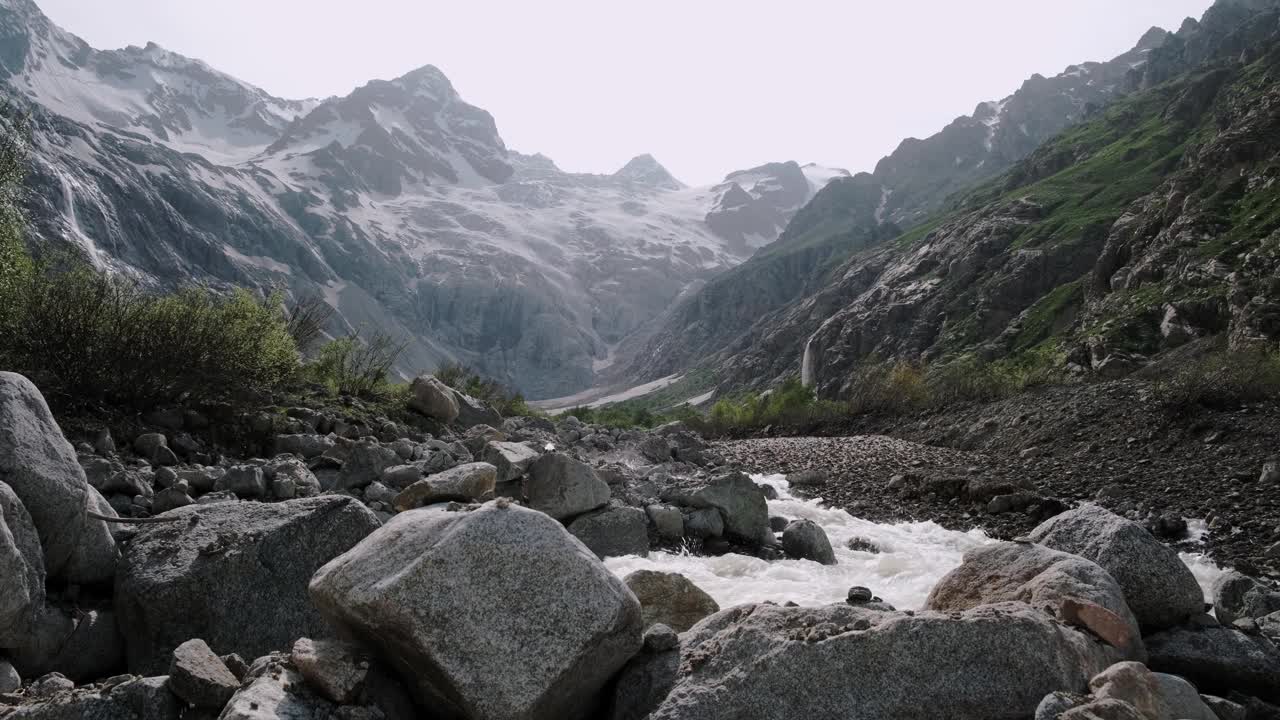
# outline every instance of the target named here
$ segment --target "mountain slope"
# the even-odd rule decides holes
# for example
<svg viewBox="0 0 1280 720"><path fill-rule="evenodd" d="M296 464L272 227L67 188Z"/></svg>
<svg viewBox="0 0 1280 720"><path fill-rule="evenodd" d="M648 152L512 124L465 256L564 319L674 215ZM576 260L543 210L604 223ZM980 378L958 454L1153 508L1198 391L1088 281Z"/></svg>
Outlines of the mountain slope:
<svg viewBox="0 0 1280 720"><path fill-rule="evenodd" d="M282 287L295 296L320 294L340 312L331 331L383 329L411 341L403 366L407 372L458 359L535 397L567 394L590 386L621 345L648 328L678 298L774 239L792 213L837 172L811 169L800 191L774 200L765 173L745 191L759 212L730 228L718 229L724 189L684 187L651 156L641 156L610 177L562 172L549 159L508 151L490 114L465 102L440 71L428 66L389 81L373 81L343 97L300 101L279 99L197 62L154 46L99 52L51 23L30 0L0 0L0 74L5 94L29 109L34 127L30 206L36 250L58 243L76 248L96 264L158 286L188 283Z"/></svg>
<svg viewBox="0 0 1280 720"><path fill-rule="evenodd" d="M1221 2L1153 53L1137 91L1102 114L1052 139L1003 176L961 196L951 209L915 231L852 255L803 297L762 319L713 360L726 386L762 386L791 373L801 373L826 395L840 395L859 363L878 358L939 359L968 353L1025 366L1049 366L1108 375L1131 371L1162 351L1199 337L1225 332L1236 346L1280 339L1280 121L1280 12L1274 3Z"/></svg>

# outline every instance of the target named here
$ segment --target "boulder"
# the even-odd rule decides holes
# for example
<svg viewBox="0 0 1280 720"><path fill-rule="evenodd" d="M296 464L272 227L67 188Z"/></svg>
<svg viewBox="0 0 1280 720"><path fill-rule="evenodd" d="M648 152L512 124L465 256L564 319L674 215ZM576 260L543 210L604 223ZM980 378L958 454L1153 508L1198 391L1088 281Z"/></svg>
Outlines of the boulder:
<svg viewBox="0 0 1280 720"><path fill-rule="evenodd" d="M563 454L549 453L541 456L529 466L524 488L529 507L547 514L559 520L564 520L603 506L608 503L611 493L608 485L598 477L590 466Z"/></svg>
<svg viewBox="0 0 1280 720"><path fill-rule="evenodd" d="M0 584L5 589L0 594L0 648L13 647L30 635L39 612L45 603L45 576L43 555L37 530L21 501L7 485L0 483Z"/></svg>
<svg viewBox="0 0 1280 720"><path fill-rule="evenodd" d="M255 661L242 685L234 694L218 716L218 720L310 720L335 717L333 705L311 691L303 675L286 662L285 655L268 655ZM367 715L347 715L344 717L379 717Z"/></svg>
<svg viewBox="0 0 1280 720"><path fill-rule="evenodd" d="M1280 593L1254 579L1232 570L1226 572L1216 580L1213 589L1213 602L1215 615L1221 624L1228 625L1241 618L1258 619L1280 610Z"/></svg>
<svg viewBox="0 0 1280 720"><path fill-rule="evenodd" d="M680 574L648 570L638 570L627 575L624 581L641 604L644 627L648 627L657 624L663 624L683 633L704 618L720 611L718 604L704 591Z"/></svg>
<svg viewBox="0 0 1280 720"><path fill-rule="evenodd" d="M825 470L811 469L787 474L786 481L790 486L797 487L809 487L826 485L829 481L829 475Z"/></svg>
<svg viewBox="0 0 1280 720"><path fill-rule="evenodd" d="M350 643L336 640L301 638L292 646L291 659L295 667L315 690L332 702L346 704L355 700L368 675L369 664L360 648Z"/></svg>
<svg viewBox="0 0 1280 720"><path fill-rule="evenodd" d="M1065 712L1089 703L1091 698L1087 696L1063 691L1054 691L1045 696L1037 707L1034 716L1034 720L1058 720Z"/></svg>
<svg viewBox="0 0 1280 720"><path fill-rule="evenodd" d="M180 517L181 521L144 526L129 544L115 586L115 604L126 639L129 667L133 672L152 673L163 671L175 646L197 636L222 652L257 658L274 649L291 647L296 638L327 635L327 627L307 596L307 583L320 566L349 549L380 525L374 515L354 498L331 495L272 503L224 503L190 506L169 511L166 517Z"/></svg>
<svg viewBox="0 0 1280 720"><path fill-rule="evenodd" d="M677 542L684 537L684 519L678 508L672 506L653 504L644 509L658 536L662 540L670 542Z"/></svg>
<svg viewBox="0 0 1280 720"><path fill-rule="evenodd" d="M1207 695L1201 695L1202 702L1213 711L1216 720L1248 720L1247 709L1241 704L1217 696Z"/></svg>
<svg viewBox="0 0 1280 720"><path fill-rule="evenodd" d="M1087 628L1121 652L1117 658L1144 659L1140 631L1136 620L1127 605L1121 588L1115 579L1097 564L1077 556L1028 543L996 543L975 548L965 553L962 564L942 578L931 591L925 603L925 609L944 611L961 611L988 604L1016 601L1024 602L1036 608L1049 608L1056 617L1070 625Z"/></svg>
<svg viewBox="0 0 1280 720"><path fill-rule="evenodd" d="M291 499L295 497L310 497L320 494L322 488L320 482L305 463L290 455L279 455L264 466L264 473L271 483L272 496L278 499ZM287 488L292 488L292 495L287 495Z"/></svg>
<svg viewBox="0 0 1280 720"><path fill-rule="evenodd" d="M323 567L311 582L311 596L329 620L376 651L412 683L421 708L440 716L488 720L581 718L593 710L607 682L641 646L641 607L631 592L555 519L501 500L455 511L441 505L401 513L350 551Z"/></svg>
<svg viewBox="0 0 1280 720"><path fill-rule="evenodd" d="M366 487L372 482L380 480L383 472L387 469L400 464L400 458L394 450L373 440L360 440L352 446L338 475L338 489L349 490Z"/></svg>
<svg viewBox="0 0 1280 720"><path fill-rule="evenodd" d="M191 705L204 708L221 709L230 699L240 685L236 677L202 639L193 639L180 644L173 652L168 673L170 690L180 698Z"/></svg>
<svg viewBox="0 0 1280 720"><path fill-rule="evenodd" d="M1098 699L1069 710L1060 715L1057 720L1152 720L1132 705L1121 700L1111 699Z"/></svg>
<svg viewBox="0 0 1280 720"><path fill-rule="evenodd" d="M494 492L497 474L494 466L483 462L461 465L420 480L405 489L396 496L393 504L397 510L402 511L436 503L452 501L471 502L481 500Z"/></svg>
<svg viewBox="0 0 1280 720"><path fill-rule="evenodd" d="M88 518L85 513L91 501L92 490L69 442L64 438L43 397L31 382L21 375L0 371L0 482L8 486L24 506L39 537L46 576L77 584L91 584L110 580L118 553L110 530L104 522Z"/></svg>
<svg viewBox="0 0 1280 720"><path fill-rule="evenodd" d="M457 425L462 428L469 428L482 425L494 427L501 425L503 421L502 417L494 408L480 400L464 393L454 390L453 396L458 408L456 419Z"/></svg>
<svg viewBox="0 0 1280 720"><path fill-rule="evenodd" d="M278 435L275 440L275 449L277 453L286 453L296 455L307 459L320 456L335 447L335 440L330 436L307 434Z"/></svg>
<svg viewBox="0 0 1280 720"><path fill-rule="evenodd" d="M774 537L769 527L768 507L763 493L747 475L738 471L719 475L706 482L695 481L683 484L675 484L663 491L661 500L692 508L714 508L722 515L725 535L748 544L772 543Z"/></svg>
<svg viewBox="0 0 1280 720"><path fill-rule="evenodd" d="M646 646L646 651L632 658L619 674L614 687L609 709L606 716L607 720L646 720L650 714L667 695L677 676L680 664L680 652L675 648L663 651L650 651Z"/></svg>
<svg viewBox="0 0 1280 720"><path fill-rule="evenodd" d="M230 492L241 498L262 498L266 496L267 490L266 480L262 467L255 465L238 465L229 468L216 482L215 491L225 491Z"/></svg>
<svg viewBox="0 0 1280 720"><path fill-rule="evenodd" d="M681 636L681 666L670 693L651 715L652 720L802 718L809 720L933 720L944 715L949 720L1031 717L1042 699L1051 691L1084 691L1088 680L1110 664L1100 645L1082 633L1059 625L1040 611L1019 603L1006 603L947 613L924 611L913 615L845 605L805 608L765 604L740 606L712 615ZM832 668L839 668L840 681L832 681Z"/></svg>
<svg viewBox="0 0 1280 720"><path fill-rule="evenodd" d="M722 537L724 533L724 521L721 512L715 508L705 508L691 511L683 516L683 525L685 533L691 537L704 539Z"/></svg>
<svg viewBox="0 0 1280 720"><path fill-rule="evenodd" d="M1217 720L1217 715L1201 697L1196 687L1182 677L1165 673L1153 673L1159 684L1160 693L1166 704L1171 710L1171 720Z"/></svg>
<svg viewBox="0 0 1280 720"><path fill-rule="evenodd" d="M647 519L644 511L634 507L613 506L586 513L574 519L567 527L570 533L576 537L601 559L631 555L648 556L649 545Z"/></svg>
<svg viewBox="0 0 1280 720"><path fill-rule="evenodd" d="M1090 685L1094 698L1118 700L1128 703L1140 712L1142 717L1158 720L1173 720L1172 709L1164 697L1159 680L1146 666L1139 662L1128 661L1114 664L1090 680ZM1178 718L1185 717L1179 713Z"/></svg>
<svg viewBox="0 0 1280 720"><path fill-rule="evenodd" d="M410 387L409 407L428 417L447 425L452 423L459 417L460 409L454 391L446 385L431 375L421 375L413 380Z"/></svg>
<svg viewBox="0 0 1280 720"><path fill-rule="evenodd" d="M10 658L17 670L26 677L38 677L55 670L73 680L82 682L113 675L124 668L124 644L118 629L115 614L109 610L95 610L73 613L58 607L46 605L38 614L32 632L25 640L9 650Z"/></svg>
<svg viewBox="0 0 1280 720"><path fill-rule="evenodd" d="M1166 630L1144 638L1149 655L1149 667L1157 671L1182 676L1193 682L1200 691L1223 695L1238 690L1272 702L1280 700L1280 653L1274 643L1262 636L1251 636L1231 628L1218 626L1200 628L1182 627Z"/></svg>
<svg viewBox="0 0 1280 720"><path fill-rule="evenodd" d="M1170 627L1203 610L1203 594L1194 576L1175 551L1154 538L1145 528L1094 504L1085 504L1045 521L1030 533L1030 539L1056 550L1081 556L1098 564L1114 578L1123 590L1126 602L1142 627L1148 630Z"/></svg>
<svg viewBox="0 0 1280 720"><path fill-rule="evenodd" d="M636 445L636 451L641 457L653 463L664 463L670 461L672 457L672 448L665 438L657 435L649 435Z"/></svg>
<svg viewBox="0 0 1280 720"><path fill-rule="evenodd" d="M513 481L523 477L531 464L539 457L539 453L525 445L519 443L499 441L490 441L485 444L480 455L481 460L495 466L497 474L497 483L504 483Z"/></svg>
<svg viewBox="0 0 1280 720"><path fill-rule="evenodd" d="M154 466L172 466L178 464L178 457L168 445L167 437L161 433L146 433L136 437L133 443L135 452Z"/></svg>
<svg viewBox="0 0 1280 720"><path fill-rule="evenodd" d="M813 521L806 519L791 521L783 531L782 542L783 550L789 557L814 561L824 565L833 565L837 563L832 547L824 530Z"/></svg>

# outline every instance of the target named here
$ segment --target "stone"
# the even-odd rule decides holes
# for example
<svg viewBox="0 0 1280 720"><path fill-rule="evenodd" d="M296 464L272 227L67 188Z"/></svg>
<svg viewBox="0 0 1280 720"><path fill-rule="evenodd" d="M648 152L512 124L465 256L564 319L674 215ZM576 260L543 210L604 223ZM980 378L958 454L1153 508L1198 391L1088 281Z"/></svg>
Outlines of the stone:
<svg viewBox="0 0 1280 720"><path fill-rule="evenodd" d="M880 554L880 549L873 541L859 537L853 537L846 542L845 547L851 551L860 552L864 552L872 554Z"/></svg>
<svg viewBox="0 0 1280 720"><path fill-rule="evenodd" d="M544 720L582 717L592 710L609 680L641 646L641 609L633 594L598 559L551 517L501 500L455 511L439 505L401 513L360 544L321 569L311 582L311 597L331 623L361 640L411 681L419 706L443 717Z"/></svg>
<svg viewBox="0 0 1280 720"><path fill-rule="evenodd" d="M14 373L0 371L0 479L22 503L39 538L46 577L76 584L91 584L110 581L118 554L115 541L106 523L86 517L85 511L99 495L91 487L70 443L64 438L43 397L29 380Z"/></svg>
<svg viewBox="0 0 1280 720"><path fill-rule="evenodd" d="M1202 702L1214 713L1216 720L1247 720L1247 711L1245 707L1235 702L1217 696L1209 695L1200 695Z"/></svg>
<svg viewBox="0 0 1280 720"><path fill-rule="evenodd" d="M1064 691L1054 691L1045 696L1037 707L1034 716L1034 720L1058 720L1063 713L1073 709L1087 704L1091 699L1087 696Z"/></svg>
<svg viewBox="0 0 1280 720"><path fill-rule="evenodd" d="M174 509L194 504L195 500L188 494L187 487L184 483L161 490L152 499L152 515L160 515Z"/></svg>
<svg viewBox="0 0 1280 720"><path fill-rule="evenodd" d="M355 700L368 675L369 663L358 646L338 640L316 640L301 637L293 646L291 653L292 662L309 684L320 694L329 700L339 704L348 704Z"/></svg>
<svg viewBox="0 0 1280 720"><path fill-rule="evenodd" d="M267 489L265 477L262 467L255 465L237 465L227 469L226 473L218 480L215 486L214 490L231 492L241 498L264 498L267 494Z"/></svg>
<svg viewBox="0 0 1280 720"><path fill-rule="evenodd" d="M852 586L847 593L846 602L851 605L856 605L869 603L874 601L874 594L869 588L861 586Z"/></svg>
<svg viewBox="0 0 1280 720"><path fill-rule="evenodd" d="M404 511L427 505L448 501L471 502L482 500L494 493L497 474L494 466L483 462L460 465L448 470L420 480L396 495L392 504L399 511Z"/></svg>
<svg viewBox="0 0 1280 720"><path fill-rule="evenodd" d="M453 395L459 410L456 421L457 426L467 429L477 426L483 426L496 427L501 425L503 421L501 414L487 403L454 389Z"/></svg>
<svg viewBox="0 0 1280 720"><path fill-rule="evenodd" d="M218 480L225 474L225 469L214 467L198 467L189 469L177 470L176 475L178 480L187 482L193 495L212 492L217 485Z"/></svg>
<svg viewBox="0 0 1280 720"><path fill-rule="evenodd" d="M621 506L611 506L603 509L586 513L575 518L567 527L570 533L581 541L601 559L608 557L621 557L631 555L644 557L648 555L649 543L647 517L644 511L637 508Z"/></svg>
<svg viewBox="0 0 1280 720"><path fill-rule="evenodd" d="M791 521L785 517L779 516L770 516L769 520L771 532L772 531L776 533L783 532L790 523Z"/></svg>
<svg viewBox="0 0 1280 720"><path fill-rule="evenodd" d="M680 574L648 570L639 570L626 575L624 582L640 602L644 626L648 627L657 624L669 626L678 632L685 632L704 618L720 611L719 606L711 596Z"/></svg>
<svg viewBox="0 0 1280 720"><path fill-rule="evenodd" d="M75 689L75 683L59 673L52 672L42 676L33 681L29 689L30 693L36 697L48 697Z"/></svg>
<svg viewBox="0 0 1280 720"><path fill-rule="evenodd" d="M1213 598L1214 612L1221 624L1228 625L1241 618L1257 619L1275 612L1280 612L1280 593L1254 579L1233 570L1229 570L1221 575L1215 582L1213 588Z"/></svg>
<svg viewBox="0 0 1280 720"><path fill-rule="evenodd" d="M397 490L404 490L423 478L423 469L420 465L410 464L390 466L381 472L381 483Z"/></svg>
<svg viewBox="0 0 1280 720"><path fill-rule="evenodd" d="M22 681L20 675L10 662L0 657L0 694L4 694L13 693L22 687Z"/></svg>
<svg viewBox="0 0 1280 720"><path fill-rule="evenodd" d="M1259 483L1265 486L1270 485L1280 485L1280 458L1273 458L1266 461L1263 465L1259 478Z"/></svg>
<svg viewBox="0 0 1280 720"><path fill-rule="evenodd" d="M645 511L659 538L664 541L671 542L678 542L684 537L684 519L678 508L667 505L652 504L645 507Z"/></svg>
<svg viewBox="0 0 1280 720"><path fill-rule="evenodd" d="M1228 627L1174 628L1145 637L1150 668L1157 671L1181 676L1193 682L1200 691L1225 695L1235 689L1269 701L1280 700L1280 653L1273 642L1261 636L1250 636Z"/></svg>
<svg viewBox="0 0 1280 720"><path fill-rule="evenodd" d="M1168 628L1203 610L1203 594L1194 576L1175 551L1157 540L1143 527L1093 504L1084 504L1045 521L1030 533L1029 539L1057 550L1078 555L1098 564L1120 584L1128 606L1144 630Z"/></svg>
<svg viewBox="0 0 1280 720"><path fill-rule="evenodd" d="M10 660L21 674L28 677L37 677L55 670L76 681L87 681L114 674L124 667L124 644L118 629L115 613L110 610L95 610L73 613L58 607L47 605L40 610L31 634L21 642L9 650Z"/></svg>
<svg viewBox="0 0 1280 720"><path fill-rule="evenodd" d="M826 471L815 469L811 469L787 474L786 481L791 487L813 487L825 485L830 481L830 476Z"/></svg>
<svg viewBox="0 0 1280 720"><path fill-rule="evenodd" d="M644 652L631 659L619 674L613 690L607 720L646 720L668 694L676 679L680 665L681 655L676 648L662 652Z"/></svg>
<svg viewBox="0 0 1280 720"><path fill-rule="evenodd" d="M662 492L662 501L693 508L713 508L719 511L723 518L725 535L748 544L769 544L775 539L769 528L768 509L764 495L748 476L738 471L719 475L706 482L695 481L687 486L672 486Z"/></svg>
<svg viewBox="0 0 1280 720"><path fill-rule="evenodd" d="M292 499L292 497L310 497L320 494L322 489L320 481L304 462L290 455L281 455L274 458L264 466L263 472L270 481L273 495L276 499ZM286 498L280 494L278 489L283 488L291 485L293 494Z"/></svg>
<svg viewBox="0 0 1280 720"><path fill-rule="evenodd" d="M1129 703L1120 700L1106 699L1095 700L1067 711L1059 716L1059 720L1151 720Z"/></svg>
<svg viewBox="0 0 1280 720"><path fill-rule="evenodd" d="M44 558L36 528L20 499L6 484L0 482L0 582L5 590L0 593L0 647L13 647L31 635L38 614L45 604L45 581Z"/></svg>
<svg viewBox="0 0 1280 720"><path fill-rule="evenodd" d="M650 435L637 444L636 451L644 459L652 463L662 463L670 461L672 457L672 447L664 437L654 435Z"/></svg>
<svg viewBox="0 0 1280 720"><path fill-rule="evenodd" d="M169 447L165 435L161 433L146 433L136 437L133 445L135 452L154 466L172 466L178 464L178 459L175 453Z"/></svg>
<svg viewBox="0 0 1280 720"><path fill-rule="evenodd" d="M1275 642L1280 643L1280 611L1269 614L1257 619L1258 630L1261 634Z"/></svg>
<svg viewBox="0 0 1280 720"><path fill-rule="evenodd" d="M422 375L415 378L410 385L409 407L446 425L453 423L459 417L460 409L454 391L432 375Z"/></svg>
<svg viewBox="0 0 1280 720"><path fill-rule="evenodd" d="M608 503L611 493L608 485L598 477L590 466L563 454L551 453L541 456L530 465L525 480L525 493L529 506L559 520L564 520L603 506Z"/></svg>
<svg viewBox="0 0 1280 720"><path fill-rule="evenodd" d="M497 483L504 483L514 481L524 476L530 465L539 457L539 453L525 445L519 443L498 441L489 441L483 448L480 456L482 460L494 466L497 472Z"/></svg>
<svg viewBox="0 0 1280 720"><path fill-rule="evenodd" d="M988 604L1019 601L1037 608L1050 608L1054 615L1072 625L1088 628L1122 653L1114 659L1143 659L1142 643L1138 623L1128 608L1122 588L1108 572L1089 560L1043 546L1026 543L995 543L975 548L965 553L963 563L937 582L923 606L928 610L961 611Z"/></svg>
<svg viewBox="0 0 1280 720"><path fill-rule="evenodd" d="M954 720L1031 717L1044 696L1058 689L1084 689L1089 679L1110 664L1100 644L1021 603L1001 603L959 612L918 612L913 615L845 605L804 608L762 604L737 606L709 617L681 636L681 665L671 691L651 714L652 720L722 720L769 717L922 720L944 717ZM832 667L850 682L832 682Z"/></svg>
<svg viewBox="0 0 1280 720"><path fill-rule="evenodd" d="M807 518L791 522L783 532L782 543L784 551L789 557L814 561L824 565L835 565L837 561L834 552L825 532L820 526Z"/></svg>
<svg viewBox="0 0 1280 720"><path fill-rule="evenodd" d="M101 428L95 435L93 446L94 452L103 456L110 456L115 454L117 449L112 435L109 429L105 428Z"/></svg>
<svg viewBox="0 0 1280 720"><path fill-rule="evenodd" d="M1127 702L1140 712L1143 717L1172 720L1171 710L1162 693L1160 683L1155 674L1140 662L1129 661L1114 664L1090 680L1090 687L1095 699L1112 699Z"/></svg>
<svg viewBox="0 0 1280 720"><path fill-rule="evenodd" d="M1153 673L1159 683L1159 690L1166 704L1171 710L1171 719L1180 720L1217 720L1216 714L1202 699L1195 686L1182 677L1165 673Z"/></svg>
<svg viewBox="0 0 1280 720"><path fill-rule="evenodd" d="M382 479L382 473L388 468L400 464L400 459L394 450L373 440L360 440L352 446L338 476L338 489L349 490L365 487L371 483Z"/></svg>
<svg viewBox="0 0 1280 720"><path fill-rule="evenodd" d="M217 720L314 720L335 717L333 704L311 692L303 674L287 664L281 655L263 656L255 661L241 687L236 691L219 716ZM352 716L337 715L344 720Z"/></svg>
<svg viewBox="0 0 1280 720"><path fill-rule="evenodd" d="M276 648L289 648L298 637L327 636L328 627L307 596L307 584L318 567L351 548L380 525L374 514L351 497L329 495L274 503L223 503L191 506L170 511L182 521L144 526L129 544L115 583L115 605L126 640L130 671L147 674L163 671L175 646L198 636L219 650L257 658Z"/></svg>
<svg viewBox="0 0 1280 720"><path fill-rule="evenodd" d="M334 448L336 441L330 436L307 434L278 435L275 440L275 452L280 453L286 453L296 455L307 459L320 456Z"/></svg>
<svg viewBox="0 0 1280 720"><path fill-rule="evenodd" d="M713 508L704 508L706 509L695 510L683 516L684 532L691 537L704 539L722 537L724 533L724 522L720 510Z"/></svg>
<svg viewBox="0 0 1280 720"><path fill-rule="evenodd" d="M223 662L202 639L193 639L180 644L173 652L168 672L170 690L181 699L194 706L207 708L220 709L224 706L239 687L240 683Z"/></svg>

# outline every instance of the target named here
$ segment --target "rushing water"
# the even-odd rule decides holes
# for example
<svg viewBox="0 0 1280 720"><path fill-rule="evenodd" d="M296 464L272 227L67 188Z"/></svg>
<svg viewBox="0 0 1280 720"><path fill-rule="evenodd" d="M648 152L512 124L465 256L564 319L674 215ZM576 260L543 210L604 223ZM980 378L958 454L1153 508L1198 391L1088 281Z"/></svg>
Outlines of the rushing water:
<svg viewBox="0 0 1280 720"><path fill-rule="evenodd" d="M710 557L652 551L646 559L634 556L606 559L607 566L621 577L641 568L680 573L711 595L724 608L745 603L768 601L814 606L844 601L851 586L865 586L899 609L920 609L934 583L960 564L965 551L994 541L979 529L966 532L948 530L932 522L877 524L853 516L842 510L822 507L819 499L803 500L792 496L783 475L756 476L755 481L777 488L780 499L768 502L770 514L815 521L827 532L838 562L832 567L805 560L765 560L738 554ZM1183 558L1206 591L1222 571L1201 554L1183 553ZM847 549L846 542L856 537L872 542L881 552L875 553Z"/></svg>

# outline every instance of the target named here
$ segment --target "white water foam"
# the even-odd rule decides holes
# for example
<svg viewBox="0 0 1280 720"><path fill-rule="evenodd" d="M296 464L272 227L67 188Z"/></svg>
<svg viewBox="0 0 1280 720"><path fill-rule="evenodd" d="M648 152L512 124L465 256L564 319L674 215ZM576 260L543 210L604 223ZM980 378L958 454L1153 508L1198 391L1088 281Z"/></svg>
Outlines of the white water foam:
<svg viewBox="0 0 1280 720"><path fill-rule="evenodd" d="M898 609L920 609L933 585L945 574L959 565L966 550L996 541L979 529L963 532L948 530L933 522L878 524L854 517L842 510L823 507L820 499L803 500L792 496L784 475L754 475L754 481L775 487L780 499L768 502L770 514L815 521L827 532L838 562L830 567L809 560L765 560L738 554L711 557L652 551L646 559L636 556L608 558L605 565L620 577L641 569L680 573L711 595L722 608L757 602L796 603L803 606L819 606L844 601L851 586L864 586ZM1224 572L1204 555L1184 552L1181 556L1209 597L1213 581ZM878 546L880 553L848 550L846 543L857 536Z"/></svg>

